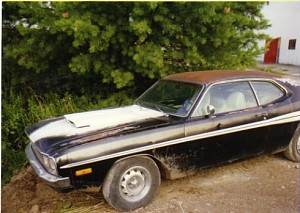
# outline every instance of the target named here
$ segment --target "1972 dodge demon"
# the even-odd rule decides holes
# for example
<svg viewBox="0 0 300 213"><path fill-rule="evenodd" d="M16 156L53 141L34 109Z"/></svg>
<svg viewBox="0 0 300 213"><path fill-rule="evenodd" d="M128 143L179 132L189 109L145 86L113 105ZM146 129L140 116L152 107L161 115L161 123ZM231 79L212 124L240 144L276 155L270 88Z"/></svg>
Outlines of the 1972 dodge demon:
<svg viewBox="0 0 300 213"><path fill-rule="evenodd" d="M107 202L117 210L126 211L136 209L149 204L153 199L159 188L161 177L171 179L195 173L201 169L256 155L281 152L289 159L300 162L300 82L290 79L286 76L254 71L203 71L174 74L166 77L156 83L135 101L133 105L74 114L68 114L60 117L42 121L25 128L30 141L26 149L27 157L39 177L55 188L75 188L91 186L102 186L102 192Z"/></svg>

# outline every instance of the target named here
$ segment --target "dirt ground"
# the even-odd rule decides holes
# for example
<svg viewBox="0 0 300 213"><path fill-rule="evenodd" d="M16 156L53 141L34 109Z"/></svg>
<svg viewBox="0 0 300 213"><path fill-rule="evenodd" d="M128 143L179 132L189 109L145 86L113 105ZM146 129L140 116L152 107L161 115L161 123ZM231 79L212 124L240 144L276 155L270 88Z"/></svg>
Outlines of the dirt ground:
<svg viewBox="0 0 300 213"><path fill-rule="evenodd" d="M204 170L193 176L188 177L176 180L163 180L161 186L160 191L153 203L146 207L136 210L137 213L150 212L156 213L157 212L188 213L195 212L226 212L230 213L247 212L297 213L300 211L299 198L299 164L288 161L279 154L272 156L263 156L250 159L216 168ZM6 213L21 212L40 213L65 212L72 213L115 212L104 200L102 195L96 190L90 191L82 191L74 190L69 192L63 193L58 192L49 187L39 180L30 167L29 167L13 177L10 184L3 188L1 195L2 205L1 212Z"/></svg>

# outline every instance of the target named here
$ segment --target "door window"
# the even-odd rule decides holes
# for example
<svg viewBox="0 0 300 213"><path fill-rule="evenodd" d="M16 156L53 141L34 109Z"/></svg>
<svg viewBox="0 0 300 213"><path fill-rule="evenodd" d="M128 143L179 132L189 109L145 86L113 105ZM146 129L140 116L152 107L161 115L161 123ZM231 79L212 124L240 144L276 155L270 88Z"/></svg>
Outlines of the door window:
<svg viewBox="0 0 300 213"><path fill-rule="evenodd" d="M191 117L203 116L208 115L207 108L210 105L215 108L215 114L245 109L254 107L258 106L255 96L253 92L249 83L247 82L232 82L228 83L224 83L211 86L205 94Z"/></svg>

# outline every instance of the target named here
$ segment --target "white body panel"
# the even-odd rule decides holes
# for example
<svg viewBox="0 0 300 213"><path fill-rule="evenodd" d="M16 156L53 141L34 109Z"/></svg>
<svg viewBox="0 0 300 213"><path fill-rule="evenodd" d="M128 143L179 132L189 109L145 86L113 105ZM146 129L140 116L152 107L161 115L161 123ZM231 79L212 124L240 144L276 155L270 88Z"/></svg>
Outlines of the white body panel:
<svg viewBox="0 0 300 213"><path fill-rule="evenodd" d="M162 112L157 111L135 105L130 106L100 110L94 111L86 112L70 114L64 115L65 119L52 122L36 130L29 135L30 140L34 142L40 139L48 137L52 137L69 136L82 134L87 133L94 131L112 127L148 119L160 117L164 115Z"/></svg>

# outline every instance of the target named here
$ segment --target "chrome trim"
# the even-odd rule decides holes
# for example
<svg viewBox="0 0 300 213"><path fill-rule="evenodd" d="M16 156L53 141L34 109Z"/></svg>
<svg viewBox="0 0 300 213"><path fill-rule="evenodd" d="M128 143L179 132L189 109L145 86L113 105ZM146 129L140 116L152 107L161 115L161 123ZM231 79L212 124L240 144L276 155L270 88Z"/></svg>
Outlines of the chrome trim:
<svg viewBox="0 0 300 213"><path fill-rule="evenodd" d="M288 93L287 89L278 82L279 80L280 82L280 78L275 80L270 78L258 78L253 77L249 78L245 78L239 79L227 80L216 82L209 85L211 86L221 84L235 82L250 82L251 84L251 81L258 81L269 82L273 84L277 84L275 86L279 87L282 91L283 89L285 93Z"/></svg>
<svg viewBox="0 0 300 213"><path fill-rule="evenodd" d="M280 116L270 119L243 125L215 131L204 133L199 134L162 142L149 145L133 149L110 154L91 159L73 163L67 164L59 168L65 169L83 165L100 161L114 158L119 157L150 150L178 144L187 142L195 140L203 139L213 137L237 132L247 130L274 125L285 123L295 122L300 121L300 110L295 112L291 113Z"/></svg>
<svg viewBox="0 0 300 213"><path fill-rule="evenodd" d="M255 78L242 78L244 79L239 79L227 80L216 82L208 85L205 89L205 91L200 91L201 97L198 101L199 95L197 98L195 102L197 102L195 109L199 106L207 92L209 91L211 87L222 84L240 82L247 82L251 88L253 93L254 93L255 98L258 105L255 107L259 107L261 106L259 102L258 98L256 94L256 90L253 87L252 82L255 81L259 81L268 82L272 84L284 92L285 94L279 98L282 98L283 96L288 94L288 90L283 86L275 80L271 79ZM190 117L194 117L195 110L193 108L193 111L190 111ZM203 94L201 93L203 92Z"/></svg>
<svg viewBox="0 0 300 213"><path fill-rule="evenodd" d="M30 163L33 168L38 176L43 180L49 185L55 188L63 189L66 188L71 188L71 183L69 177L61 177L50 174L42 165L37 158L34 153L32 149L31 144L30 144L26 146L25 152Z"/></svg>
<svg viewBox="0 0 300 213"><path fill-rule="evenodd" d="M254 94L257 106L261 106L257 93L253 86L252 81L248 81L248 83L251 88L253 94Z"/></svg>
<svg viewBox="0 0 300 213"><path fill-rule="evenodd" d="M34 145L36 144L32 144L31 148L34 154L37 159L46 170L53 175L57 175L58 174L57 167L57 166L54 166L57 168L53 169L49 167L48 169L47 164L46 166L43 158L45 157L49 160L53 160L55 164L56 165L56 163L55 159L47 154L46 154L42 152L40 152L40 150ZM53 170L53 172L50 171Z"/></svg>

